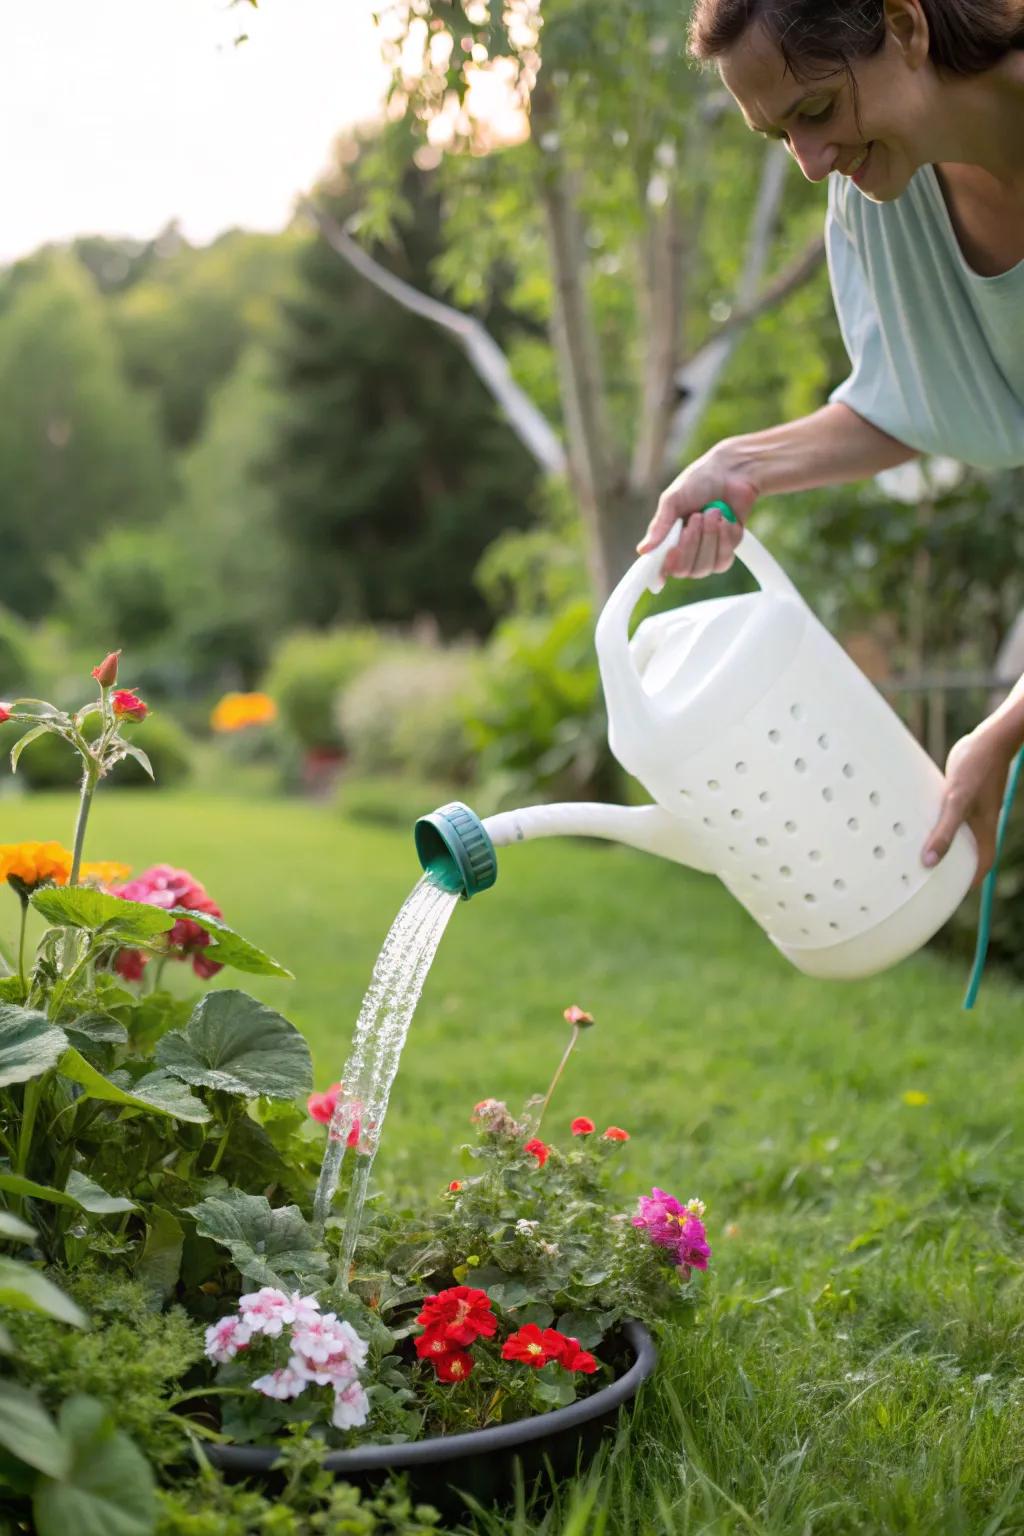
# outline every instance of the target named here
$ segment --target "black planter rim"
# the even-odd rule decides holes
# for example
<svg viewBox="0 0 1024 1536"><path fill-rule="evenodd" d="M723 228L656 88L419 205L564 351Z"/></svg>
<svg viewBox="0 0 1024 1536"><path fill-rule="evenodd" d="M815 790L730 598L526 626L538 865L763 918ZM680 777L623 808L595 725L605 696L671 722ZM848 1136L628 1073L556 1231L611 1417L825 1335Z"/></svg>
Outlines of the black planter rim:
<svg viewBox="0 0 1024 1536"><path fill-rule="evenodd" d="M604 1389L562 1408L489 1428L395 1445L372 1445L326 1452L321 1463L325 1470L340 1475L401 1470L435 1465L469 1456L501 1451L506 1452L581 1426L611 1412L633 1397L655 1368L658 1352L648 1329L636 1319L626 1319L620 1330L636 1357L627 1371ZM243 1446L208 1444L203 1449L212 1464L221 1470L246 1475L265 1475L271 1471L279 1455L278 1446Z"/></svg>

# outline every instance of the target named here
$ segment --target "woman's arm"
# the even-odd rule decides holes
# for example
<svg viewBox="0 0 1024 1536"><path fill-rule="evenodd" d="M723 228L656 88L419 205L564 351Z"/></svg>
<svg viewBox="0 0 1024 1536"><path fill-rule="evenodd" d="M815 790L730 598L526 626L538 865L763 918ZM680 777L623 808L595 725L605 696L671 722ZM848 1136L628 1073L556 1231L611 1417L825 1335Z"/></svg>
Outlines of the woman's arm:
<svg viewBox="0 0 1024 1536"><path fill-rule="evenodd" d="M655 516L638 548L642 553L658 545L680 518L687 519L679 544L666 556L664 575L699 577L728 568L754 502L761 496L866 478L916 457L916 451L882 431L842 403L829 403L809 416L776 427L723 440L688 467L662 493ZM739 525L728 524L717 511L702 513L700 509L716 499L729 503L739 519Z"/></svg>

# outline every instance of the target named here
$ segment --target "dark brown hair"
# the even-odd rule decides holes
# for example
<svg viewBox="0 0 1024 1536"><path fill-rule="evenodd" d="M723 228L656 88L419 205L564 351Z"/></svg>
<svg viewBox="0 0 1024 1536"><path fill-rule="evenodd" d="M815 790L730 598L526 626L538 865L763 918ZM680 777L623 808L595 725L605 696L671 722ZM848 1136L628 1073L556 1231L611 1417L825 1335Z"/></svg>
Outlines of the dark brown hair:
<svg viewBox="0 0 1024 1536"><path fill-rule="evenodd" d="M689 33L689 52L700 61L716 58L734 45L752 22L760 23L781 52L789 72L800 79L847 70L857 60L879 52L885 40L884 0L696 0ZM929 59L940 70L961 75L977 74L992 67L1012 49L1024 47L1024 13L1018 0L919 0L929 27Z"/></svg>

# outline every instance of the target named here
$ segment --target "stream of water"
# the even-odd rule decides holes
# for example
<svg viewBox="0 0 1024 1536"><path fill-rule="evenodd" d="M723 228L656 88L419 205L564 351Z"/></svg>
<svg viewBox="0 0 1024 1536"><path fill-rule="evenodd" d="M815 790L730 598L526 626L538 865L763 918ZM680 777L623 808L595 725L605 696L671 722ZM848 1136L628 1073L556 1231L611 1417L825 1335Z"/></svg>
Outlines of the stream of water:
<svg viewBox="0 0 1024 1536"><path fill-rule="evenodd" d="M403 904L380 951L360 1010L339 1096L328 1130L328 1138L314 1203L314 1224L321 1233L332 1209L346 1155L352 1151L355 1165L346 1207L338 1279L346 1287L358 1236L368 1183L400 1057L427 974L459 895L441 888L424 875Z"/></svg>

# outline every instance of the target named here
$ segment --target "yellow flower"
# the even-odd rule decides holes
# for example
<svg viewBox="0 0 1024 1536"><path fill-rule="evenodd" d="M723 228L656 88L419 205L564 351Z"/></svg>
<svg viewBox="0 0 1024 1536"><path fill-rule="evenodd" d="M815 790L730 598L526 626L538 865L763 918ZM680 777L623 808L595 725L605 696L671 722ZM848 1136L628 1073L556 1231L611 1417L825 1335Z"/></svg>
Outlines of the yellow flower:
<svg viewBox="0 0 1024 1536"><path fill-rule="evenodd" d="M72 865L72 853L55 841L45 842L26 842L8 845L0 845L0 880L9 880L12 876L25 887L30 889L48 880L57 885L65 885L69 879Z"/></svg>
<svg viewBox="0 0 1024 1536"><path fill-rule="evenodd" d="M913 1107L918 1107L926 1105L930 1102L930 1096L926 1093L922 1091L914 1089L907 1089L902 1095L902 1102L906 1105Z"/></svg>
<svg viewBox="0 0 1024 1536"><path fill-rule="evenodd" d="M218 732L233 732L255 725L269 724L277 718L277 706L269 696L261 692L243 693L232 692L224 695L218 702L211 714L211 728Z"/></svg>
<svg viewBox="0 0 1024 1536"><path fill-rule="evenodd" d="M108 887L127 878L131 871L131 867L117 861L103 861L83 862L80 868L80 876L83 881L91 881L102 887Z"/></svg>

